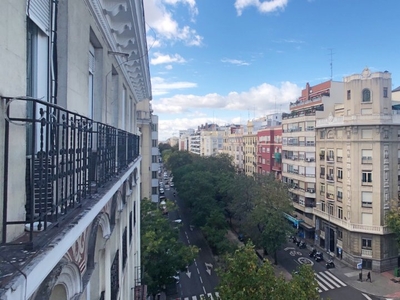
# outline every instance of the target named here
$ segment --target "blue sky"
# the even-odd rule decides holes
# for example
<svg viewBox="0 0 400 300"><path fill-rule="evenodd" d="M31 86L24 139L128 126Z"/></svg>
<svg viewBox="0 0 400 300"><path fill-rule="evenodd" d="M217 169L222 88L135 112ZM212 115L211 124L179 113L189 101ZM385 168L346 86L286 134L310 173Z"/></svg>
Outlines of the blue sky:
<svg viewBox="0 0 400 300"><path fill-rule="evenodd" d="M367 66L373 71L388 71L392 73L392 89L400 86L400 41L399 37L400 23L400 0L243 0L144 0L150 68L153 94L152 106L159 119L159 141L165 140L173 135L177 136L179 130L196 127L202 124L214 122L220 125L235 123L245 124L247 120L277 111L288 112L288 103L295 100L308 81L312 86L331 79L331 57L333 81L342 81L344 76L359 73Z"/></svg>

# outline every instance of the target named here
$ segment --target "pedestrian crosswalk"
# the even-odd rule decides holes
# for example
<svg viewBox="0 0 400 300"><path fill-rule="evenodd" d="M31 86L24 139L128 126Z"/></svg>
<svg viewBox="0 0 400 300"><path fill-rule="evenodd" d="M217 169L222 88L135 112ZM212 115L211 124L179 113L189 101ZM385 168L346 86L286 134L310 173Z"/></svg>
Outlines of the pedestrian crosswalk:
<svg viewBox="0 0 400 300"><path fill-rule="evenodd" d="M221 300L221 299L218 292L214 292L216 293L210 293L198 295L187 297L180 298L183 300Z"/></svg>
<svg viewBox="0 0 400 300"><path fill-rule="evenodd" d="M335 276L329 271L325 271L321 272L315 273L315 275L318 285L318 292L321 293L326 291L335 289L347 286L346 283L345 283Z"/></svg>

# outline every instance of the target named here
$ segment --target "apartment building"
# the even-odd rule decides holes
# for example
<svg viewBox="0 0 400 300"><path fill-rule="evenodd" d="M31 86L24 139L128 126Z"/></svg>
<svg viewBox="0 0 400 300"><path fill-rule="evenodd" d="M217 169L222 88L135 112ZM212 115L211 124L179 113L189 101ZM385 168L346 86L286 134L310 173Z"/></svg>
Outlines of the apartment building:
<svg viewBox="0 0 400 300"><path fill-rule="evenodd" d="M223 141L224 131L219 128L216 129L218 130L214 130L206 131L205 130L201 131L200 136L201 141L200 144L200 155L203 156L214 156L218 154L223 147Z"/></svg>
<svg viewBox="0 0 400 300"><path fill-rule="evenodd" d="M257 170L258 174L264 174L262 175L273 173L276 178L281 178L282 166L282 160L281 156L282 152L282 129L281 125L278 126L268 127L261 129L257 132Z"/></svg>
<svg viewBox="0 0 400 300"><path fill-rule="evenodd" d="M1 114L0 127L0 171L3 177L0 183L0 227L1 233L0 298L5 300L36 299L64 300L69 299L146 299L146 289L141 280L140 243L140 189L143 182L141 168L150 168L142 162L144 133L139 132L136 111L137 104L152 99L142 0L103 1L85 0L68 1L26 0L2 0L0 35L3 39L0 48L0 63L3 71L0 75L0 110Z"/></svg>
<svg viewBox="0 0 400 300"><path fill-rule="evenodd" d="M336 105L334 110L329 111L329 117L316 121L317 153L317 202L314 211L316 218L316 243L353 266L361 262L364 269L370 269L380 272L392 269L400 264L399 250L392 236L385 225L385 213L389 210L392 199L398 200L399 194L400 132L400 110L392 109L391 88L391 75L388 71L372 73L367 67L362 73L344 77L343 105Z"/></svg>
<svg viewBox="0 0 400 300"><path fill-rule="evenodd" d="M247 176L252 176L257 173L257 131L260 125L256 122L248 121L246 128L243 135L244 155L244 171Z"/></svg>
<svg viewBox="0 0 400 300"><path fill-rule="evenodd" d="M328 81L311 87L308 83L298 99L298 100L290 104L290 113L282 116L282 180L289 185L290 196L295 210L292 216L287 217L299 230L301 235L306 238L314 239L315 231L313 212L313 208L316 204L316 154L315 125L317 118L328 117L327 111L331 111L336 103L342 102L343 86L342 82Z"/></svg>
<svg viewBox="0 0 400 300"><path fill-rule="evenodd" d="M232 157L232 161L235 167L238 172L244 172L244 167L245 159L244 161L243 140L243 135L244 127L241 125L229 125L231 126L226 126L226 129L224 131L223 143L223 147L220 152L228 155Z"/></svg>
<svg viewBox="0 0 400 300"><path fill-rule="evenodd" d="M189 140L189 152L199 155L200 155L200 132L193 133L195 134L190 135Z"/></svg>
<svg viewBox="0 0 400 300"><path fill-rule="evenodd" d="M160 167L160 158L158 144L158 116L153 115L153 111L149 100L138 102L137 107L137 123L139 131L141 135L141 147L142 151L141 172L142 183L140 199L146 198L149 199L153 202L158 202L158 171Z"/></svg>

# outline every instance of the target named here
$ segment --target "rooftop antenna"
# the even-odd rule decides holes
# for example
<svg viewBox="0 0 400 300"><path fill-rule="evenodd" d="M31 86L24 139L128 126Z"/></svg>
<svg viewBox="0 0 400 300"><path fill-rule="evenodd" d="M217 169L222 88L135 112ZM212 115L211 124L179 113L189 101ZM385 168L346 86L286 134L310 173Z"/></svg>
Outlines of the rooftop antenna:
<svg viewBox="0 0 400 300"><path fill-rule="evenodd" d="M330 50L330 78L332 82L333 76L333 49L331 48L327 49Z"/></svg>

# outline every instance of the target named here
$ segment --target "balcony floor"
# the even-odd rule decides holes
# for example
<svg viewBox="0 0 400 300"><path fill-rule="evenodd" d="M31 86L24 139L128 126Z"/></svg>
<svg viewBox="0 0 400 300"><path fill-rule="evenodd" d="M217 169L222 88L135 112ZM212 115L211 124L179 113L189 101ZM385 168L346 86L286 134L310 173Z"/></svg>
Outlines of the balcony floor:
<svg viewBox="0 0 400 300"><path fill-rule="evenodd" d="M14 279L21 275L21 271L28 274L27 267L32 270L36 264L35 259L42 254L50 252L54 248L53 245L58 243L67 233L72 230L77 223L86 216L86 215L100 199L102 199L106 194L118 181L125 173L123 171L121 176L117 176L110 181L102 188L98 188L91 198L84 200L82 206L69 214L66 218L59 222L57 226L52 227L45 231L35 233L34 239L35 243L33 247L27 247L27 242L29 242L29 232L25 231L24 234L10 244L0 246L0 300L5 291L9 289ZM52 262L55 264L58 262Z"/></svg>

